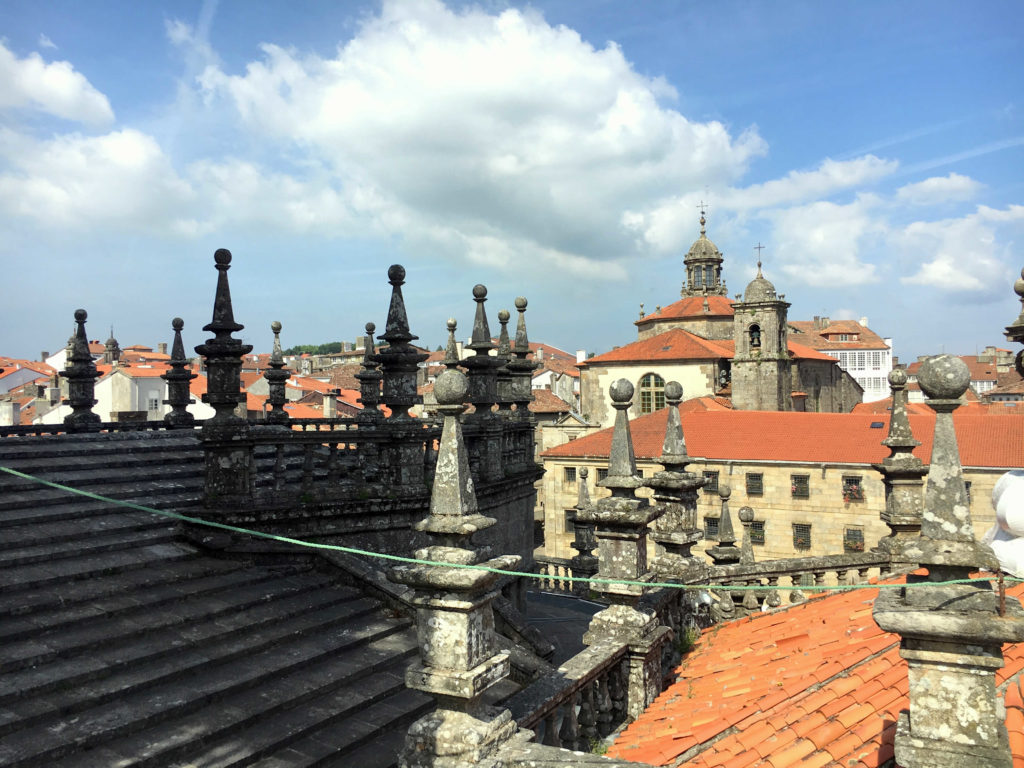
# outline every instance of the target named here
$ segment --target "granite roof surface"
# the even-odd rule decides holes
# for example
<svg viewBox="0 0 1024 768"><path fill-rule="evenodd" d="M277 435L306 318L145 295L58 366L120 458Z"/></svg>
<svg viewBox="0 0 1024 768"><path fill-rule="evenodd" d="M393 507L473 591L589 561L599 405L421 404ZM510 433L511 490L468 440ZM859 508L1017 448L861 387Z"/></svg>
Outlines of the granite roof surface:
<svg viewBox="0 0 1024 768"><path fill-rule="evenodd" d="M678 680L661 694L647 710L620 734L608 752L610 757L667 766L742 768L749 766L859 766L875 768L892 759L895 724L900 711L908 708L907 664L898 654L899 636L882 631L871 617L877 587L814 597L804 603L708 628L677 668ZM1019 685L1024 665L1024 643L1004 646L1005 666L996 672L996 685L1005 685L1005 699L1014 765L1024 764L1024 706ZM1024 584L1007 589L1007 594L1019 599L1024 593Z"/></svg>
<svg viewBox="0 0 1024 768"><path fill-rule="evenodd" d="M681 409L681 418L688 452L690 456L716 460L823 462L862 464L878 463L890 454L881 443L888 431L889 414L737 411L702 411ZM1024 420L1017 416L986 412L955 413L953 417L963 466L1009 468L1024 466ZM667 416L666 408L630 421L636 458L654 459L661 454ZM609 455L613 428L608 428L545 451L541 457L559 458L586 457L603 458ZM930 461L935 415L909 414L913 436L922 443L913 453L926 463Z"/></svg>

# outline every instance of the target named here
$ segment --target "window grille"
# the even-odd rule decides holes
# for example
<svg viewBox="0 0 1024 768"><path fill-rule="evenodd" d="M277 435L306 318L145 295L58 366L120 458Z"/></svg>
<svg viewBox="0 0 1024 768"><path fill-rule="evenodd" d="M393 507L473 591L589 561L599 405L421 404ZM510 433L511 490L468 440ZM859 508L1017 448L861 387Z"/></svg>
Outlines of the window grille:
<svg viewBox="0 0 1024 768"><path fill-rule="evenodd" d="M747 495L763 495L763 473L747 473L745 477L746 479L746 491Z"/></svg>
<svg viewBox="0 0 1024 768"><path fill-rule="evenodd" d="M811 547L811 525L794 523L792 526L793 536L793 547L797 550L809 550Z"/></svg>
<svg viewBox="0 0 1024 768"><path fill-rule="evenodd" d="M717 540L719 529L719 517L704 517L705 538L709 540Z"/></svg>
<svg viewBox="0 0 1024 768"><path fill-rule="evenodd" d="M564 512L564 532L570 534L575 534L575 519L576 509L566 509Z"/></svg>
<svg viewBox="0 0 1024 768"><path fill-rule="evenodd" d="M765 545L765 521L751 521L750 528L750 540L753 545Z"/></svg>
<svg viewBox="0 0 1024 768"><path fill-rule="evenodd" d="M663 378L654 373L650 373L641 378L639 387L640 407L640 412L643 414L651 413L657 410L664 408L666 404L664 392L665 383Z"/></svg>
<svg viewBox="0 0 1024 768"><path fill-rule="evenodd" d="M846 528L844 531L844 537L843 541L844 547L844 552L851 553L863 552L865 548L864 535L862 528Z"/></svg>
<svg viewBox="0 0 1024 768"><path fill-rule="evenodd" d="M606 479L609 471L608 468L597 468L597 480L601 481Z"/></svg>
<svg viewBox="0 0 1024 768"><path fill-rule="evenodd" d="M717 493L719 488L719 471L704 471L703 476L707 481L703 489L706 494L710 494Z"/></svg>
<svg viewBox="0 0 1024 768"><path fill-rule="evenodd" d="M569 483L575 483L577 478L576 471L576 467L564 467L564 482Z"/></svg>
<svg viewBox="0 0 1024 768"><path fill-rule="evenodd" d="M809 498L809 475L791 475L791 493L793 498L800 498L804 499Z"/></svg>
<svg viewBox="0 0 1024 768"><path fill-rule="evenodd" d="M861 477L857 476L844 476L842 479L842 493L844 502L864 501L864 494Z"/></svg>

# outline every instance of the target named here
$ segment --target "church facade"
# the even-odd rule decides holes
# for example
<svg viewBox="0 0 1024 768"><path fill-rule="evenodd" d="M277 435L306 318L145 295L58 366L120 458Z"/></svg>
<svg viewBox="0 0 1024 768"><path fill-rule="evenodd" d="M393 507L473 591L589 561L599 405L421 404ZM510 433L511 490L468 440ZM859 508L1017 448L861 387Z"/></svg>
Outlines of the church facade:
<svg viewBox="0 0 1024 768"><path fill-rule="evenodd" d="M630 414L636 417L665 407L664 383L673 380L681 382L686 398L713 396L729 398L736 410L847 412L863 399L863 389L832 355L790 338L792 327L787 315L790 305L763 274L759 263L757 276L735 300L729 299L722 275L723 255L706 234L706 218L702 213L700 234L684 259L686 278L678 301L637 319L637 341L580 363L581 379L581 410L593 423L609 424L611 412L606 393L611 382L623 377L633 382L638 394Z"/></svg>

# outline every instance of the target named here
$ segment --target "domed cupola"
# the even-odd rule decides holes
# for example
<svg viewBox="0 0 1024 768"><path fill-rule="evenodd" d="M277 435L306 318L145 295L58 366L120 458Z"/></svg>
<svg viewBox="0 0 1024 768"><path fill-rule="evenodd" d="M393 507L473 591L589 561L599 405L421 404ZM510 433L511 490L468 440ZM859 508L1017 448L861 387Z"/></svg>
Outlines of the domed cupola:
<svg viewBox="0 0 1024 768"><path fill-rule="evenodd" d="M753 303L780 300L773 284L763 276L761 269L762 265L758 260L758 271L756 277L748 285L745 291L743 299L743 303Z"/></svg>
<svg viewBox="0 0 1024 768"><path fill-rule="evenodd" d="M693 244L684 259L686 270L686 281L681 292L683 297L707 294L716 295L727 295L727 289L721 278L723 256L717 247L706 235L706 218L702 208L700 220L700 236Z"/></svg>

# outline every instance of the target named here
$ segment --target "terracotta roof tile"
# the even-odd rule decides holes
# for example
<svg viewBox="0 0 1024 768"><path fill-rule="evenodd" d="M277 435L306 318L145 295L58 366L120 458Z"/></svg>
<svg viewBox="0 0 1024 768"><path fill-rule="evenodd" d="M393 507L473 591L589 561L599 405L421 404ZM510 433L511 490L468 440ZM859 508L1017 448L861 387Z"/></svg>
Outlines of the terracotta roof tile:
<svg viewBox="0 0 1024 768"><path fill-rule="evenodd" d="M715 460L827 462L866 464L881 462L890 453L881 443L888 430L888 415L749 411L699 411L686 408L687 400L680 409L688 453L692 456ZM962 464L966 466L1004 467L1011 468L1024 466L1024 421L1017 416L986 412L957 413L954 418ZM636 458L655 459L661 453L668 410L663 409L630 421ZM607 428L546 451L541 457L562 458L583 457L606 458L610 451L612 428ZM923 444L913 451L924 463L929 463L935 415L913 415L909 417L914 435ZM765 433L775 436L771 441L764 440ZM872 429L873 422L882 426Z"/></svg>
<svg viewBox="0 0 1024 768"><path fill-rule="evenodd" d="M878 589L838 593L704 631L695 648L677 669L678 681L663 693L642 716L624 730L608 752L611 757L646 760L655 764L690 766L756 765L787 766L862 765L875 768L892 759L896 717L908 704L907 664L898 654L899 637L882 631L874 622L870 612ZM997 673L997 683L1012 677L1005 698L1014 754L1024 759L1024 698L1020 697L1019 678L1024 672L1024 643L1005 646L1006 665ZM724 685L750 689L737 722L734 699L722 696ZM695 748L701 750L686 763L677 763L680 755ZM1008 592L1017 598L1024 594L1024 585L1016 585ZM794 683L780 690L776 680ZM679 724L674 733L662 727ZM699 718L701 727L687 728Z"/></svg>
<svg viewBox="0 0 1024 768"><path fill-rule="evenodd" d="M789 321L788 326L798 332L796 336L802 343L819 350L882 349L889 349L884 339L869 328L854 320L838 320L832 321L824 328L815 328L815 321ZM857 334L857 341L839 341L836 337L842 334L849 336Z"/></svg>
<svg viewBox="0 0 1024 768"><path fill-rule="evenodd" d="M729 341L711 341L684 330L676 328L664 332L652 337L634 342L589 359L578 365L584 367L599 363L622 362L731 359L733 355L733 343Z"/></svg>
<svg viewBox="0 0 1024 768"><path fill-rule="evenodd" d="M528 410L533 413L569 413L572 409L572 405L556 395L548 389L533 389L532 392L534 399L528 406Z"/></svg>
<svg viewBox="0 0 1024 768"><path fill-rule="evenodd" d="M707 297L701 296L686 297L645 316L634 322L635 325L641 325L656 320L671 320L718 316L719 317L732 317L735 313L733 307L734 301L725 296L715 295L708 295ZM704 311L705 298L708 306L708 312Z"/></svg>

